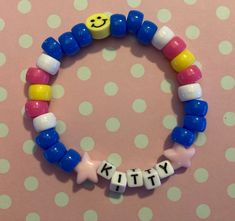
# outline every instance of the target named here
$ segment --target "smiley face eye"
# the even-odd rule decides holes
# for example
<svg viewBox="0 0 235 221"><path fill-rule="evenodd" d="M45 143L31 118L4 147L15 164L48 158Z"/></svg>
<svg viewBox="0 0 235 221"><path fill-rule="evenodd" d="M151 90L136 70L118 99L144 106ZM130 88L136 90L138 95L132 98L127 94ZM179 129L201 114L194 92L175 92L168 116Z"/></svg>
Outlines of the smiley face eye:
<svg viewBox="0 0 235 221"><path fill-rule="evenodd" d="M93 19L91 19L90 22L95 22L95 20Z"/></svg>
<svg viewBox="0 0 235 221"><path fill-rule="evenodd" d="M101 16L98 16L97 19L101 19Z"/></svg>

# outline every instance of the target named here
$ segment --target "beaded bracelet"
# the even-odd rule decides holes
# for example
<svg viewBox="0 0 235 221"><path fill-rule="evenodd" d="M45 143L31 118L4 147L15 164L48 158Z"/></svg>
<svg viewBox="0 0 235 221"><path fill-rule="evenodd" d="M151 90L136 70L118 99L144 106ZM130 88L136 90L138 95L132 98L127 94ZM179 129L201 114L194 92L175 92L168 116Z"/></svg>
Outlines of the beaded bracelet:
<svg viewBox="0 0 235 221"><path fill-rule="evenodd" d="M28 89L28 95L29 99L25 106L26 114L33 119L33 125L35 130L40 133L35 138L36 143L43 151L44 158L51 163L55 163L66 172L70 172L74 170L77 172L77 183L80 184L86 180L98 183L98 175L108 180L111 180L109 189L116 192L123 193L127 186L131 188L144 186L149 190L157 188L161 185L161 180L174 174L175 170L181 167L189 168L191 164L191 159L195 153L195 148L190 147L195 140L197 132L203 132L206 127L206 116L209 104L201 99L202 95L202 90L200 84L196 82L202 77L200 69L196 64L196 60L193 54L186 48L186 44L180 37L176 36L172 30L165 26L159 29L153 22L144 19L143 13L135 10L131 10L126 18L123 14L113 14L109 17L108 15L101 13L94 14L87 18L86 22L75 25L70 32L63 33L58 39L58 41L51 37L47 38L42 44L43 53L37 59L36 67L29 68L26 75L26 80L30 85ZM60 62L63 56L72 56L76 54L83 48L91 44L94 39L103 39L111 35L112 36L118 38L124 37L127 33L134 35L140 43L147 45L152 44L156 49L160 50L169 61L172 67L177 73L177 79L180 85L178 89L178 94L179 98L184 104L184 112L185 114L182 127L178 126L173 129L171 137L174 142L173 148L163 151L166 160L155 164L152 168L146 170L136 169L130 169L125 172L119 172L116 167L106 160L93 162L86 151L81 158L81 155L73 149L67 150L64 144L60 141L59 136L55 129L56 123L56 118L54 114L48 111L48 103L52 97L52 90L49 84L50 76L56 75L60 67Z"/></svg>

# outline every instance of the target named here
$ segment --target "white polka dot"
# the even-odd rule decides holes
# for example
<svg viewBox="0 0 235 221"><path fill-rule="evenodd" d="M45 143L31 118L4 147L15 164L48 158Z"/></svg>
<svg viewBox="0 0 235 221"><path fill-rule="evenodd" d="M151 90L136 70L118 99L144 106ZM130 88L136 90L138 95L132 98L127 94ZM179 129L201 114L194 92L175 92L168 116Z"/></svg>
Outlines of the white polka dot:
<svg viewBox="0 0 235 221"><path fill-rule="evenodd" d="M226 6L219 6L218 8L217 6L216 13L217 18L219 18L221 20L227 20L230 16L230 9Z"/></svg>
<svg viewBox="0 0 235 221"><path fill-rule="evenodd" d="M4 29L5 25L5 21L1 18L0 19L0 31L2 31Z"/></svg>
<svg viewBox="0 0 235 221"><path fill-rule="evenodd" d="M149 142L148 136L144 134L139 134L137 135L136 135L134 139L134 143L137 148L142 149L146 148L148 146Z"/></svg>
<svg viewBox="0 0 235 221"><path fill-rule="evenodd" d="M17 8L20 13L25 14L30 12L32 7L31 2L28 0L22 0L18 2Z"/></svg>
<svg viewBox="0 0 235 221"><path fill-rule="evenodd" d="M0 174L4 174L8 172L10 168L10 162L6 159L0 159Z"/></svg>
<svg viewBox="0 0 235 221"><path fill-rule="evenodd" d="M56 15L57 14L54 14L50 15L47 19L47 23L50 28L54 29L58 28L61 24L61 20L60 16Z"/></svg>
<svg viewBox="0 0 235 221"><path fill-rule="evenodd" d="M104 91L107 96L113 96L117 94L119 90L119 89L118 85L114 82L108 82L106 83L105 83L104 87Z"/></svg>
<svg viewBox="0 0 235 221"><path fill-rule="evenodd" d="M112 118L107 119L105 124L106 128L109 132L116 132L118 131L120 127L120 123L119 119L115 117L110 117Z"/></svg>
<svg viewBox="0 0 235 221"><path fill-rule="evenodd" d="M74 0L74 8L79 11L81 11L85 10L88 6L88 1L86 0Z"/></svg>
<svg viewBox="0 0 235 221"><path fill-rule="evenodd" d="M167 115L165 116L164 116L163 120L162 124L163 122L164 127L168 129L173 129L176 125L177 127L177 123L176 116L172 115Z"/></svg>
<svg viewBox="0 0 235 221"><path fill-rule="evenodd" d="M0 52L0 67L4 65L6 62L6 57L4 53L2 52Z"/></svg>
<svg viewBox="0 0 235 221"><path fill-rule="evenodd" d="M31 36L27 34L22 34L19 38L19 43L20 47L24 48L28 48L32 46L33 42L33 40Z"/></svg>
<svg viewBox="0 0 235 221"><path fill-rule="evenodd" d="M142 113L146 111L147 107L146 101L145 100L140 98L141 99L135 99L132 104L132 109L137 113Z"/></svg>
<svg viewBox="0 0 235 221"><path fill-rule="evenodd" d="M79 111L81 115L86 116L88 116L92 114L93 112L93 107L92 103L88 102L89 101L85 101L81 103L80 103L79 107Z"/></svg>
<svg viewBox="0 0 235 221"><path fill-rule="evenodd" d="M222 41L221 41L218 46L219 52L223 55L227 55L231 54L233 50L233 46L231 42L226 40Z"/></svg>
<svg viewBox="0 0 235 221"><path fill-rule="evenodd" d="M168 79L165 79L161 81L161 83L160 87L162 92L167 93L172 93L173 89L174 91L175 86L174 82L172 80Z"/></svg>
<svg viewBox="0 0 235 221"><path fill-rule="evenodd" d="M193 40L197 39L200 35L200 30L197 26L193 25L191 25L187 27L185 31L185 34L187 38Z"/></svg>
<svg viewBox="0 0 235 221"><path fill-rule="evenodd" d="M198 2L197 1L197 0L184 0L185 3L189 5L193 5Z"/></svg>
<svg viewBox="0 0 235 221"><path fill-rule="evenodd" d="M1 123L0 121L0 138L6 137L8 135L9 131L9 130L8 126L4 123Z"/></svg>
<svg viewBox="0 0 235 221"><path fill-rule="evenodd" d="M7 98L8 93L6 89L0 86L0 102L2 102L6 100Z"/></svg>
<svg viewBox="0 0 235 221"><path fill-rule="evenodd" d="M139 7L141 3L141 0L127 0L128 5L133 8Z"/></svg>
<svg viewBox="0 0 235 221"><path fill-rule="evenodd" d="M169 9L163 8L164 9L160 9L157 13L157 17L160 22L165 23L169 22L171 20L172 14L171 16L171 11Z"/></svg>

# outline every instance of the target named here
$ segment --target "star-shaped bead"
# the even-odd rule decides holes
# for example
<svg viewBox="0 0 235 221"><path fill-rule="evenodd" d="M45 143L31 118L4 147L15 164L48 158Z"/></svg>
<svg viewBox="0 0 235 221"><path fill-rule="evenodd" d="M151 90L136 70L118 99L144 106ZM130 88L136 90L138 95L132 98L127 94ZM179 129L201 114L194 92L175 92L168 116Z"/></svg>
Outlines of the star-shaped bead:
<svg viewBox="0 0 235 221"><path fill-rule="evenodd" d="M75 170L77 173L77 183L80 184L86 180L88 179L89 180L95 183L99 182L98 181L97 170L100 164L100 161L95 161L91 160L91 159L88 153L86 152L85 152L80 163L76 166Z"/></svg>
<svg viewBox="0 0 235 221"><path fill-rule="evenodd" d="M195 148L191 147L187 149L181 145L179 144L173 144L175 145L171 148L164 151L163 155L171 161L173 165L174 169L177 169L181 167L189 168L191 165L191 159L195 153Z"/></svg>

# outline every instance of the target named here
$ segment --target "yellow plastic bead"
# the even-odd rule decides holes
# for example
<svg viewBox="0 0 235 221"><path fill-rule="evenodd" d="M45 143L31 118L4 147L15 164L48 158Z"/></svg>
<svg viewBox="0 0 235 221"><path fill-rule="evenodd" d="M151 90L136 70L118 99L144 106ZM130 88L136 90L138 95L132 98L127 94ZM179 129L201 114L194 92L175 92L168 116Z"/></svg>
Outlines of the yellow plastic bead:
<svg viewBox="0 0 235 221"><path fill-rule="evenodd" d="M102 39L108 37L110 34L110 17L107 15L103 13L97 13L92 15L87 18L86 23L85 23L88 29L91 33L93 38L96 39Z"/></svg>
<svg viewBox="0 0 235 221"><path fill-rule="evenodd" d="M194 55L187 49L186 49L183 51L178 55L171 61L171 65L174 70L178 72L181 72L182 71L194 63L195 61L196 60Z"/></svg>
<svg viewBox="0 0 235 221"><path fill-rule="evenodd" d="M34 84L29 86L28 95L30 100L37 100L50 101L52 97L52 91L51 86L47 85L38 84Z"/></svg>

